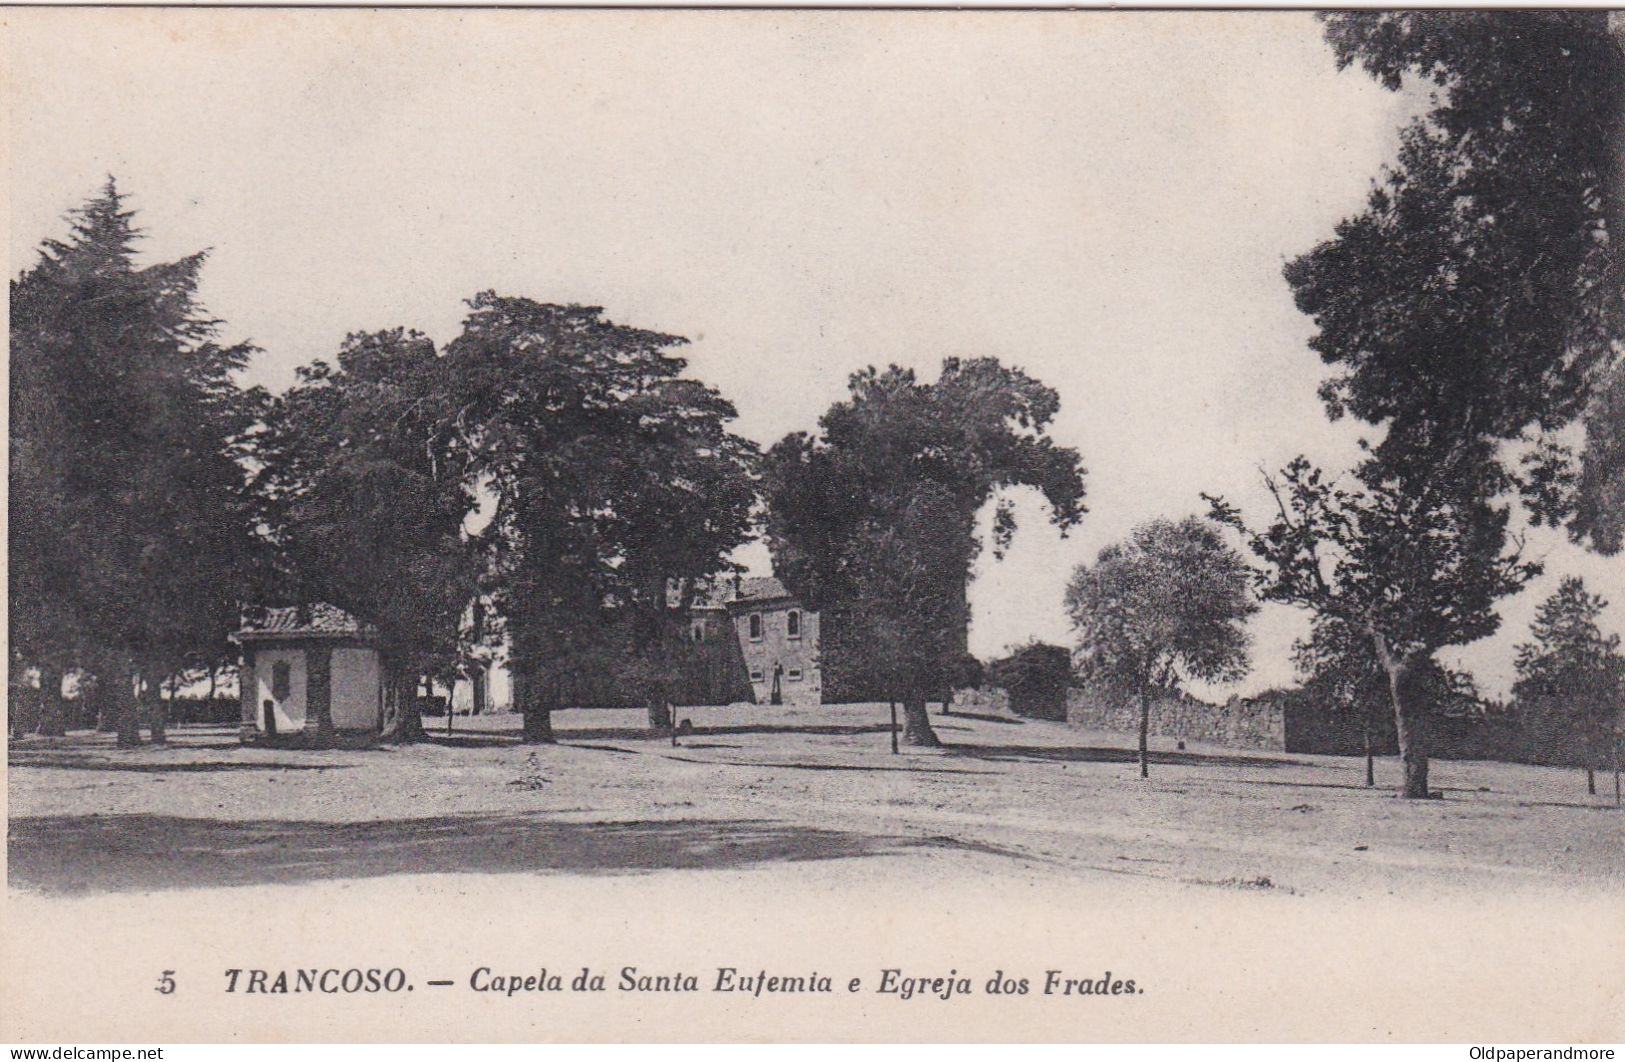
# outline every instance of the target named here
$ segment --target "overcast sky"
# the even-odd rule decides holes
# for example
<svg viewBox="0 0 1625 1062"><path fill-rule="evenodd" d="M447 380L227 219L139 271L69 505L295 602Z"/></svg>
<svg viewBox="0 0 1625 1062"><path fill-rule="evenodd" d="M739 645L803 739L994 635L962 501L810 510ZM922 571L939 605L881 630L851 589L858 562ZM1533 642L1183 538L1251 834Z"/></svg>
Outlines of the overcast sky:
<svg viewBox="0 0 1625 1062"><path fill-rule="evenodd" d="M1062 541L1033 502L1007 560L978 562L971 647L985 657L1030 636L1071 643L1060 599L1069 570L1144 519L1203 511L1199 491L1224 492L1262 516L1258 473L1300 452L1337 467L1348 464L1359 425L1328 425L1314 391L1323 374L1280 273L1283 262L1330 235L1392 152L1406 103L1355 71L1339 73L1309 14L1142 13L73 11L8 10L12 272L112 172L150 233L143 253L166 259L210 246L202 293L228 334L263 347L248 377L280 390L300 364L333 354L345 332L406 325L446 342L457 333L465 299L480 290L602 305L614 320L689 336L691 370L736 401L741 432L767 445L789 430L810 429L859 366L899 362L931 378L944 355L993 355L1056 386L1063 400L1054 436L1084 453L1091 513ZM1504 607L1504 631L1462 655L1492 694L1508 689L1513 645L1561 573L1579 573L1617 599L1608 623L1621 628L1625 568L1537 533L1549 575ZM1274 607L1257 620L1258 664L1243 693L1292 679L1287 651L1303 617ZM742 555L765 572L759 546Z"/></svg>

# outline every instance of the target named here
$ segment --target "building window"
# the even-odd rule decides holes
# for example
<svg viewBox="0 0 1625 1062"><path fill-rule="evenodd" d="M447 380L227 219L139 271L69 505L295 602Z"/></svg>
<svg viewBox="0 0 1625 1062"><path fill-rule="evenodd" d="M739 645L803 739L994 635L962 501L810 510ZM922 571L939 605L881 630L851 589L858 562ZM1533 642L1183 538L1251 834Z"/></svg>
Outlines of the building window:
<svg viewBox="0 0 1625 1062"><path fill-rule="evenodd" d="M799 639L801 636L801 613L797 610L790 610L786 616L787 637L791 639Z"/></svg>
<svg viewBox="0 0 1625 1062"><path fill-rule="evenodd" d="M749 639L752 641L760 641L763 637L763 621L761 613L751 613L748 621L749 629Z"/></svg>
<svg viewBox="0 0 1625 1062"><path fill-rule="evenodd" d="M692 640L697 643L704 642L706 630L704 622L698 622L692 625L691 634Z"/></svg>
<svg viewBox="0 0 1625 1062"><path fill-rule="evenodd" d="M764 677L763 669L758 666L750 668L749 674L751 682L762 682Z"/></svg>
<svg viewBox="0 0 1625 1062"><path fill-rule="evenodd" d="M787 670L786 675L788 681L802 681L802 670L799 668L791 668Z"/></svg>
<svg viewBox="0 0 1625 1062"><path fill-rule="evenodd" d="M274 662L272 669L272 675L271 690L273 698L278 701L284 701L289 698L291 691L291 664L285 660L279 660Z"/></svg>

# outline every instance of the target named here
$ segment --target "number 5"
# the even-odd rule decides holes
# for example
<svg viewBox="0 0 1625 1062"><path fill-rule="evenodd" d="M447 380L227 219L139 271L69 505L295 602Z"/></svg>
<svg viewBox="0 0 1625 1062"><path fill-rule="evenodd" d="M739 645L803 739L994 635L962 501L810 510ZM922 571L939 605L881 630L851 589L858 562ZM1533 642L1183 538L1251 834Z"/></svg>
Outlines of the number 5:
<svg viewBox="0 0 1625 1062"><path fill-rule="evenodd" d="M176 988L176 982L174 978L175 970L164 970L159 979L159 984L155 990L161 994L172 994Z"/></svg>

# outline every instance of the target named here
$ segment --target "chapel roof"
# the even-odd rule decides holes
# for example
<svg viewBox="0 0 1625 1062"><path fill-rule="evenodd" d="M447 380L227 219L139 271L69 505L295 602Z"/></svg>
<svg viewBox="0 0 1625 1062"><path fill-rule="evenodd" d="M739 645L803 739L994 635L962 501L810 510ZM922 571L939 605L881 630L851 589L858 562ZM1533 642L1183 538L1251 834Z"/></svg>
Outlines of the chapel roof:
<svg viewBox="0 0 1625 1062"><path fill-rule="evenodd" d="M320 637L351 638L373 636L377 630L341 608L325 602L280 607L250 606L243 609L240 628L236 635L238 639L260 640L275 638Z"/></svg>

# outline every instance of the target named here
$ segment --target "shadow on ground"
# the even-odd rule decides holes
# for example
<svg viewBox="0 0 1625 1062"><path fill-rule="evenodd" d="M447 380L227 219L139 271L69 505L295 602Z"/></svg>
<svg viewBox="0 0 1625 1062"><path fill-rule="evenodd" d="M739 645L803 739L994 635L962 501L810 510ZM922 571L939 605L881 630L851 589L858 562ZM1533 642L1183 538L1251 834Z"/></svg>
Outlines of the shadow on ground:
<svg viewBox="0 0 1625 1062"><path fill-rule="evenodd" d="M475 814L361 823L263 820L236 822L142 814L71 817L45 816L13 820L9 840L9 884L54 895L305 882L430 873L633 873L668 869L726 869L773 863L856 858L930 849L971 850L1010 856L1000 848L940 837L884 836L798 826L764 820L674 820L566 822L535 814Z"/></svg>
<svg viewBox="0 0 1625 1062"><path fill-rule="evenodd" d="M762 761L747 761L696 759L675 755L665 755L670 760L707 766L729 766L756 769L781 769L819 771L876 773L893 772L940 774L982 775L986 771L924 766L916 763L892 766L875 764L852 764L766 760ZM703 748L710 746L696 745L688 747Z"/></svg>
<svg viewBox="0 0 1625 1062"><path fill-rule="evenodd" d="M22 753L46 755L72 750L96 749L123 754L144 750L156 750L181 748L193 750L238 749L243 747L236 730L213 726L176 725L169 729L170 742L166 745L155 745L145 738L139 749L120 749L115 745L113 735L84 730L72 731L63 736L51 737L32 735L11 740L7 749L13 758Z"/></svg>
<svg viewBox="0 0 1625 1062"><path fill-rule="evenodd" d="M8 758L9 769L40 768L157 774L180 773L203 773L233 771L327 771L349 769L344 764L305 764L276 761L254 762L224 761L149 761L121 760L108 755L78 754L67 752L31 750L11 752Z"/></svg>
<svg viewBox="0 0 1625 1062"><path fill-rule="evenodd" d="M805 724L693 725L691 730L684 732L683 737L696 737L756 734L793 734L815 736L853 736L886 732L891 729L885 722L870 725ZM557 742L621 740L669 740L669 731L646 727L556 728L552 731ZM520 731L469 727L459 727L447 736L442 729L430 732L429 738L436 743L451 745L465 744L520 745Z"/></svg>
<svg viewBox="0 0 1625 1062"><path fill-rule="evenodd" d="M1592 811L1602 811L1617 812L1621 811L1621 806L1611 802L1603 803L1586 803L1555 801L1517 801L1518 807L1533 808L1548 807Z"/></svg>
<svg viewBox="0 0 1625 1062"><path fill-rule="evenodd" d="M512 737L504 738L492 736L472 736L462 731L456 731L449 735L442 730L425 734L421 741L426 744L450 748L460 748L464 749L479 748L513 747L518 743Z"/></svg>
<svg viewBox="0 0 1625 1062"><path fill-rule="evenodd" d="M947 713L941 713L932 717L934 721L941 718L956 719L965 719L1009 725L1023 725L1026 720L1004 716L981 713L967 712L955 710Z"/></svg>
<svg viewBox="0 0 1625 1062"><path fill-rule="evenodd" d="M1048 746L978 745L958 743L944 743L944 748L954 755L997 761L1110 762L1132 763L1138 760L1137 750L1130 748L1083 746ZM1259 755L1233 755L1186 752L1151 751L1148 758L1154 764L1200 766L1277 767L1293 767L1308 766L1306 762Z"/></svg>

